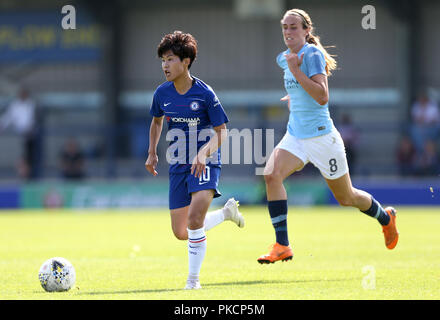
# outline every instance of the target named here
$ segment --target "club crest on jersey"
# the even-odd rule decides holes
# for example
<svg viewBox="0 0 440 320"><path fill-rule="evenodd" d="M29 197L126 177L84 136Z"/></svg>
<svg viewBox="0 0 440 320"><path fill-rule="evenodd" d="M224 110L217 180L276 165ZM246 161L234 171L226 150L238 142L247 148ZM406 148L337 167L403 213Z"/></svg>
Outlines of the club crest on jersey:
<svg viewBox="0 0 440 320"><path fill-rule="evenodd" d="M199 103L197 101L193 101L190 105L191 110L194 111L198 110L199 108Z"/></svg>

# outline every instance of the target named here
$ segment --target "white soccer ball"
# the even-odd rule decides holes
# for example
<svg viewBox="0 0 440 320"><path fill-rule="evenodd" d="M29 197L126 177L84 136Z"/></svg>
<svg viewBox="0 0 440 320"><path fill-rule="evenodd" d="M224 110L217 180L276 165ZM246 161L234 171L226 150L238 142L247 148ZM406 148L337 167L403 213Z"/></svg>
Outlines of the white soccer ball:
<svg viewBox="0 0 440 320"><path fill-rule="evenodd" d="M67 260L61 257L55 257L50 259L49 259L43 263L39 271L38 275L41 285L46 292L63 291L67 291L72 288L74 284L76 279L76 275L75 270L72 264Z"/></svg>

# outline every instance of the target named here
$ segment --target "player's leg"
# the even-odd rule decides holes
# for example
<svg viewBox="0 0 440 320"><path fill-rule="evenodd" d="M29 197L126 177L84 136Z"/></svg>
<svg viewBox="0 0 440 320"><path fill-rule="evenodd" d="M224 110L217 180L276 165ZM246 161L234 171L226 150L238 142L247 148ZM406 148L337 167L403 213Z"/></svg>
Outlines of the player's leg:
<svg viewBox="0 0 440 320"><path fill-rule="evenodd" d="M214 197L218 197L221 195L217 188L221 170L219 167L209 167L209 165L200 179L194 177L185 173L174 174L170 173L170 181L169 198L171 221L172 229L176 238L180 240L188 240L188 235L187 231L188 225L188 212L191 201L191 197L190 193L196 191L214 189ZM223 208L208 212L205 217L204 223L205 231L209 230L226 220L229 220L237 224L240 228L244 228L244 219L238 209L238 202L233 197L226 202Z"/></svg>
<svg viewBox="0 0 440 320"><path fill-rule="evenodd" d="M272 223L274 227L276 235L276 242L287 247L289 244L287 230L287 194L283 182L290 175L297 170L301 169L304 165L301 159L286 150L277 148L273 152L268 161L264 171L264 176L266 187L266 191L268 204L268 208Z"/></svg>
<svg viewBox="0 0 440 320"><path fill-rule="evenodd" d="M311 139L307 139L304 143L307 154L310 160L320 171L338 203L343 206L349 206L357 208L362 212L377 219L382 226L389 226L383 230L387 238L391 238L391 240L386 240L388 248L394 247L397 242L397 229L394 235L392 231L395 226L394 224L395 210L392 208L383 209L379 203L368 193L353 187L349 173L349 170L345 152L344 143L338 131L335 130L328 134ZM393 228L390 223L392 219Z"/></svg>
<svg viewBox="0 0 440 320"><path fill-rule="evenodd" d="M207 212L204 223L205 231L207 231L225 221L231 221L235 223L238 227L243 228L245 223L244 218L238 209L239 202L233 198L230 198L225 204L222 208L213 211Z"/></svg>
<svg viewBox="0 0 440 320"><path fill-rule="evenodd" d="M188 191L186 182L187 174L185 173L169 173L169 207L170 211L171 223L172 230L176 238L180 240L187 240L188 236L187 232L188 220L188 214L189 206L191 202L191 197Z"/></svg>
<svg viewBox="0 0 440 320"><path fill-rule="evenodd" d="M330 179L326 178L326 181L335 198L341 206L350 206L358 208L361 211L365 211L370 208L372 203L370 195L364 191L357 189L353 187L349 173L347 173L342 176L336 179Z"/></svg>
<svg viewBox="0 0 440 320"><path fill-rule="evenodd" d="M185 289L197 289L201 288L199 280L200 269L205 256L207 246L204 225L205 216L214 196L214 190L210 189L211 190L201 190L192 193L192 198L188 213L188 248L189 270L187 281Z"/></svg>
<svg viewBox="0 0 440 320"><path fill-rule="evenodd" d="M267 162L263 173L266 186L267 201L287 200L287 194L283 184L285 179L296 171L300 171L304 166L304 162L298 157L286 150L278 147L274 149Z"/></svg>
<svg viewBox="0 0 440 320"><path fill-rule="evenodd" d="M287 133L277 147L273 151L267 163L264 171L264 175L269 212L272 224L275 230L276 241L270 253L259 257L257 261L260 263L272 263L279 260L287 260L292 258L293 254L289 244L287 228L287 215L288 211L287 200L287 194L283 184L283 181L294 172L302 169L307 161L303 155L300 147L295 139Z"/></svg>
<svg viewBox="0 0 440 320"><path fill-rule="evenodd" d="M378 201L374 199L374 197L365 191L354 188L352 185L350 177L348 173L337 179L326 179L328 185L339 204L343 206L349 206L357 208L362 212L378 220L378 221L382 226L385 239L385 244L388 249L392 249L397 245L398 237L398 233L395 220L396 218L396 210L391 207L383 208Z"/></svg>
<svg viewBox="0 0 440 320"><path fill-rule="evenodd" d="M213 199L214 195L214 190L209 189L207 190L202 190L195 192L191 194L192 199L188 209L188 229L192 230L197 229L204 228L204 221L209 207Z"/></svg>
<svg viewBox="0 0 440 320"><path fill-rule="evenodd" d="M229 220L233 222L242 229L245 223L242 215L238 210L238 202L234 198L230 198L226 203L223 208L216 210L208 212L205 217L204 224L205 232L213 228L223 222ZM171 210L170 209L171 223L173 233L178 240L188 240L188 213L189 205L184 207Z"/></svg>
<svg viewBox="0 0 440 320"><path fill-rule="evenodd" d="M170 209L171 222L172 230L175 236L178 240L187 240L188 238L187 228L188 226L188 213L189 205L187 205L187 206L171 210Z"/></svg>
<svg viewBox="0 0 440 320"><path fill-rule="evenodd" d="M204 223L205 231L209 230L226 220L230 220L242 228L244 227L244 219L238 209L238 201L231 197L226 203L223 208L209 212L206 215ZM220 197L221 195L218 189L218 185L222 168L214 166L206 166L205 170L200 178L193 177L187 180L189 192L194 192L202 190L207 190L211 189L214 190L214 198Z"/></svg>
<svg viewBox="0 0 440 320"><path fill-rule="evenodd" d="M199 277L200 270L206 251L206 243L205 226L206 214L213 198L222 196L217 188L220 176L221 168L216 167L207 166L199 179L190 174L187 175L186 182L188 191L191 195L191 201L188 212L188 246L189 268L189 272L186 289L196 289L200 288Z"/></svg>
<svg viewBox="0 0 440 320"><path fill-rule="evenodd" d="M241 228L243 228L245 223L243 217L238 209L238 202L234 198L230 198L226 203L223 208L207 212L205 217L204 224L205 232L211 229L225 221L231 221ZM188 226L188 213L189 205L184 207L170 210L171 222L172 230L175 236L179 240L188 240L188 234L187 230Z"/></svg>

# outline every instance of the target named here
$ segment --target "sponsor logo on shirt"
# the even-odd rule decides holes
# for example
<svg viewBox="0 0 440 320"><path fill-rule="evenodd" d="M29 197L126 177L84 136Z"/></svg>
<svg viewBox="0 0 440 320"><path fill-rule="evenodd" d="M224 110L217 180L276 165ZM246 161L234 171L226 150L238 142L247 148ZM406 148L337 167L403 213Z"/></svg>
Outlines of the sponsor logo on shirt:
<svg viewBox="0 0 440 320"><path fill-rule="evenodd" d="M198 124L200 124L200 119L199 117L193 118L175 117L171 117L170 120L175 123L186 123L190 126L194 126Z"/></svg>
<svg viewBox="0 0 440 320"><path fill-rule="evenodd" d="M291 78L289 79L285 79L285 85L286 89L297 88L298 88L299 84L295 79Z"/></svg>

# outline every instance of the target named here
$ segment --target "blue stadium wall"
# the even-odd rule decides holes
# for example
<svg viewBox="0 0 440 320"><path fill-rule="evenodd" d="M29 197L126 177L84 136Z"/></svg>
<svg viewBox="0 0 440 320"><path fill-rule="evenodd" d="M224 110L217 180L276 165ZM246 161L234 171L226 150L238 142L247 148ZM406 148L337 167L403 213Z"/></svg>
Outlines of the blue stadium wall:
<svg viewBox="0 0 440 320"><path fill-rule="evenodd" d="M12 209L73 208L135 208L168 207L168 181L149 182L134 182L116 182L109 184L104 182L66 183L59 182L53 183L41 182L7 186L0 186L0 209ZM409 205L440 206L440 181L428 182L382 182L358 183L354 182L354 186L368 192L384 205ZM293 180L285 183L290 205L308 206L313 205L337 205L337 202L323 180ZM233 196L244 205L265 204L265 188L263 180L258 183L241 181L243 182L224 182L220 187L223 196L214 200L213 206L221 206L226 199Z"/></svg>

